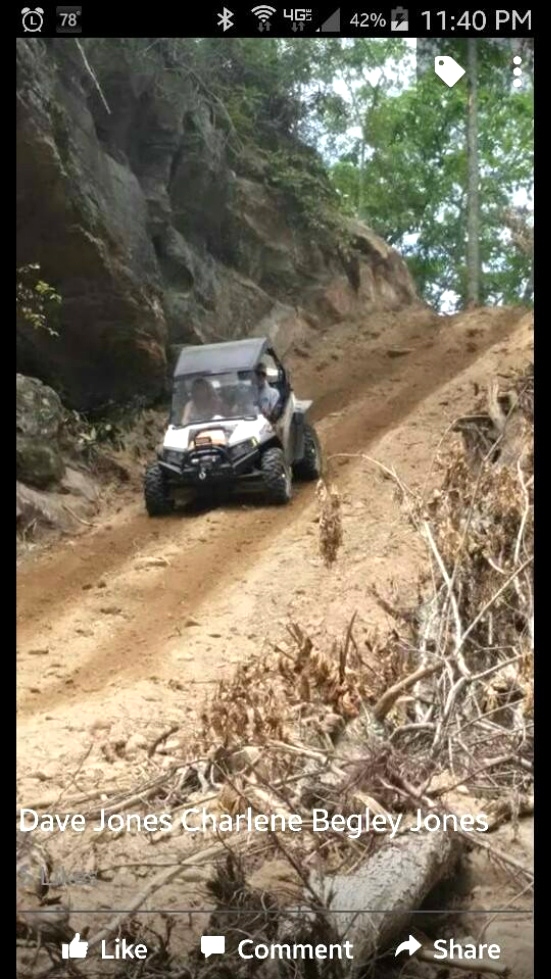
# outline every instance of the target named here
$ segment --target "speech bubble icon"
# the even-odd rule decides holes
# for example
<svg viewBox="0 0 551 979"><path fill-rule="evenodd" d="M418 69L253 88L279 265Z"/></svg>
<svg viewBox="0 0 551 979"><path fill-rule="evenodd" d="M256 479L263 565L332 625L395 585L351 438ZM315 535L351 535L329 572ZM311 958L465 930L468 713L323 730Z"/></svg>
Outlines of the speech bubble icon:
<svg viewBox="0 0 551 979"><path fill-rule="evenodd" d="M465 70L452 57L446 56L439 56L434 59L434 70L437 75L449 88L453 87L465 74Z"/></svg>
<svg viewBox="0 0 551 979"><path fill-rule="evenodd" d="M225 936L201 936L201 951L206 958L214 954L225 954Z"/></svg>

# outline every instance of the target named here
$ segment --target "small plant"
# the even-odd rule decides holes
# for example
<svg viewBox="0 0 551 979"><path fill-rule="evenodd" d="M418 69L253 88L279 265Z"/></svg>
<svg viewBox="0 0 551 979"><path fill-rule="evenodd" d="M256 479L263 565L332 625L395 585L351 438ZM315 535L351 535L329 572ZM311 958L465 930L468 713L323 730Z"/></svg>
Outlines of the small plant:
<svg viewBox="0 0 551 979"><path fill-rule="evenodd" d="M333 485L328 485L321 479L317 487L317 495L319 511L319 548L326 567L331 567L335 562L343 541L342 512L342 501L337 488Z"/></svg>
<svg viewBox="0 0 551 979"><path fill-rule="evenodd" d="M77 448L87 460L91 461L102 447L110 446L116 451L122 450L125 446L123 435L118 425L112 422L99 420L94 422L87 421L82 415L75 411L72 412L73 428Z"/></svg>
<svg viewBox="0 0 551 979"><path fill-rule="evenodd" d="M342 231L338 197L331 183L328 181L321 163L313 157L309 168L305 164L304 155L283 150L269 154L269 162L270 166L269 183L282 192L292 206L290 217L305 230L337 233Z"/></svg>
<svg viewBox="0 0 551 979"><path fill-rule="evenodd" d="M57 307L61 304L62 298L54 288L39 277L40 269L39 264L28 264L17 268L16 273L16 308L18 316L37 329L44 330L52 336L59 336L58 332L52 327L51 320Z"/></svg>

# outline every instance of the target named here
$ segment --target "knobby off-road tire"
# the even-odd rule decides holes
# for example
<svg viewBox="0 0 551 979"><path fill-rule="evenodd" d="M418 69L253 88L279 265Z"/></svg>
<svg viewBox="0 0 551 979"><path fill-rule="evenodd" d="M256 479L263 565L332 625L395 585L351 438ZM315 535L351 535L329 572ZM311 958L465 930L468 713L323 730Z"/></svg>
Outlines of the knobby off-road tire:
<svg viewBox="0 0 551 979"><path fill-rule="evenodd" d="M156 463L147 468L144 479L144 492L145 504L148 515L152 517L166 515L172 512L174 508L174 504L169 495L166 476L161 466Z"/></svg>
<svg viewBox="0 0 551 979"><path fill-rule="evenodd" d="M295 479L305 481L314 481L320 478L322 471L322 459L321 448L317 434L314 428L310 424L305 424L304 429L304 455L302 459L295 463L293 468Z"/></svg>
<svg viewBox="0 0 551 979"><path fill-rule="evenodd" d="M261 459L261 469L267 495L270 502L280 505L288 503L292 496L292 479L290 467L286 463L283 451L278 448L266 449Z"/></svg>

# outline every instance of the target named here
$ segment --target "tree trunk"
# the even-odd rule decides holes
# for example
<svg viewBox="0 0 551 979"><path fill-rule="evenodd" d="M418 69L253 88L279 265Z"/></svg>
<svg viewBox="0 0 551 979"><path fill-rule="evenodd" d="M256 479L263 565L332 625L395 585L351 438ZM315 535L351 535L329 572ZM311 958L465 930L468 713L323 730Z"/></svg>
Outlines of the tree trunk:
<svg viewBox="0 0 551 979"><path fill-rule="evenodd" d="M389 843L350 876L334 877L328 881L333 895L330 905L331 910L341 913L334 915L336 931L353 944L353 964L349 973L350 978L363 976L378 954L407 937L407 930L411 922L411 912L418 910L431 890L453 870L460 848L453 832L430 832L425 834L415 833Z"/></svg>
<svg viewBox="0 0 551 979"><path fill-rule="evenodd" d="M365 177L364 171L365 165L365 141L362 135L362 138L360 152L360 156L358 180L358 190L357 213L359 219L362 220L364 217L364 199Z"/></svg>
<svg viewBox="0 0 551 979"><path fill-rule="evenodd" d="M527 304L531 301L534 291L534 270L532 265L529 278L526 285L522 298L522 303Z"/></svg>
<svg viewBox="0 0 551 979"><path fill-rule="evenodd" d="M352 943L352 961L299 959L283 963L267 961L252 967L247 963L238 964L231 975L236 979L275 979L359 979L374 974L375 961L383 952L407 938L413 912L418 911L433 888L453 873L464 848L464 841L460 834L443 828L436 831L407 832L381 842L380 846L349 874L331 874L302 866L302 881L308 876L309 887L304 889L300 905L281 912L277 920L276 937L256 929L255 938L260 943L274 941L283 945L304 944L311 945ZM353 760L366 766L366 754L378 741L382 746L381 723L374 716L371 708L365 707L362 714L348 724L335 743L335 751L327 771L320 773L319 757L306 761L304 777L295 787L303 809L326 806L329 798L344 800L343 784L349 780ZM249 787L253 804L260 811L288 810L264 789ZM362 812L367 805L372 815L385 813L384 808L362 791L361 796L353 795L354 811ZM207 965L197 975L205 979L222 979L222 975ZM249 923L235 913L240 938L249 930ZM217 927L214 915L210 927Z"/></svg>
<svg viewBox="0 0 551 979"><path fill-rule="evenodd" d="M477 41L470 38L467 42L467 74L468 96L467 123L467 163L468 171L467 206L467 307L473 307L480 303L480 270L479 233L479 176L477 98Z"/></svg>
<svg viewBox="0 0 551 979"><path fill-rule="evenodd" d="M412 922L412 911L419 911L430 891L453 871L462 848L453 832L430 832L425 834L415 833L388 843L349 876L327 876L321 883L312 878L312 885L328 908L337 913L325 915L304 910L303 914L282 914L279 923L277 941L283 944L308 943L340 944L348 940L352 947L352 963L337 959L330 964L310 961L303 965L299 962L293 963L293 971L282 974L312 979L359 979L376 974L373 970L378 956L406 938ZM261 969L256 979L274 979L282 973ZM304 894L307 907L310 895Z"/></svg>

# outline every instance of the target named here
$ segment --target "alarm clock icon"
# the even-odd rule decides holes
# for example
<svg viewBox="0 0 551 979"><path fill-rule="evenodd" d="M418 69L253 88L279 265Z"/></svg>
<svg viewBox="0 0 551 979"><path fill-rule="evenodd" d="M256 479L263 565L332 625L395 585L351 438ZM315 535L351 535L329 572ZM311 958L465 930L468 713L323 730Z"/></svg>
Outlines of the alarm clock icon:
<svg viewBox="0 0 551 979"><path fill-rule="evenodd" d="M24 31L34 33L39 32L42 30L44 23L44 12L43 8L35 8L33 9L26 7L21 10L22 20L22 24Z"/></svg>

